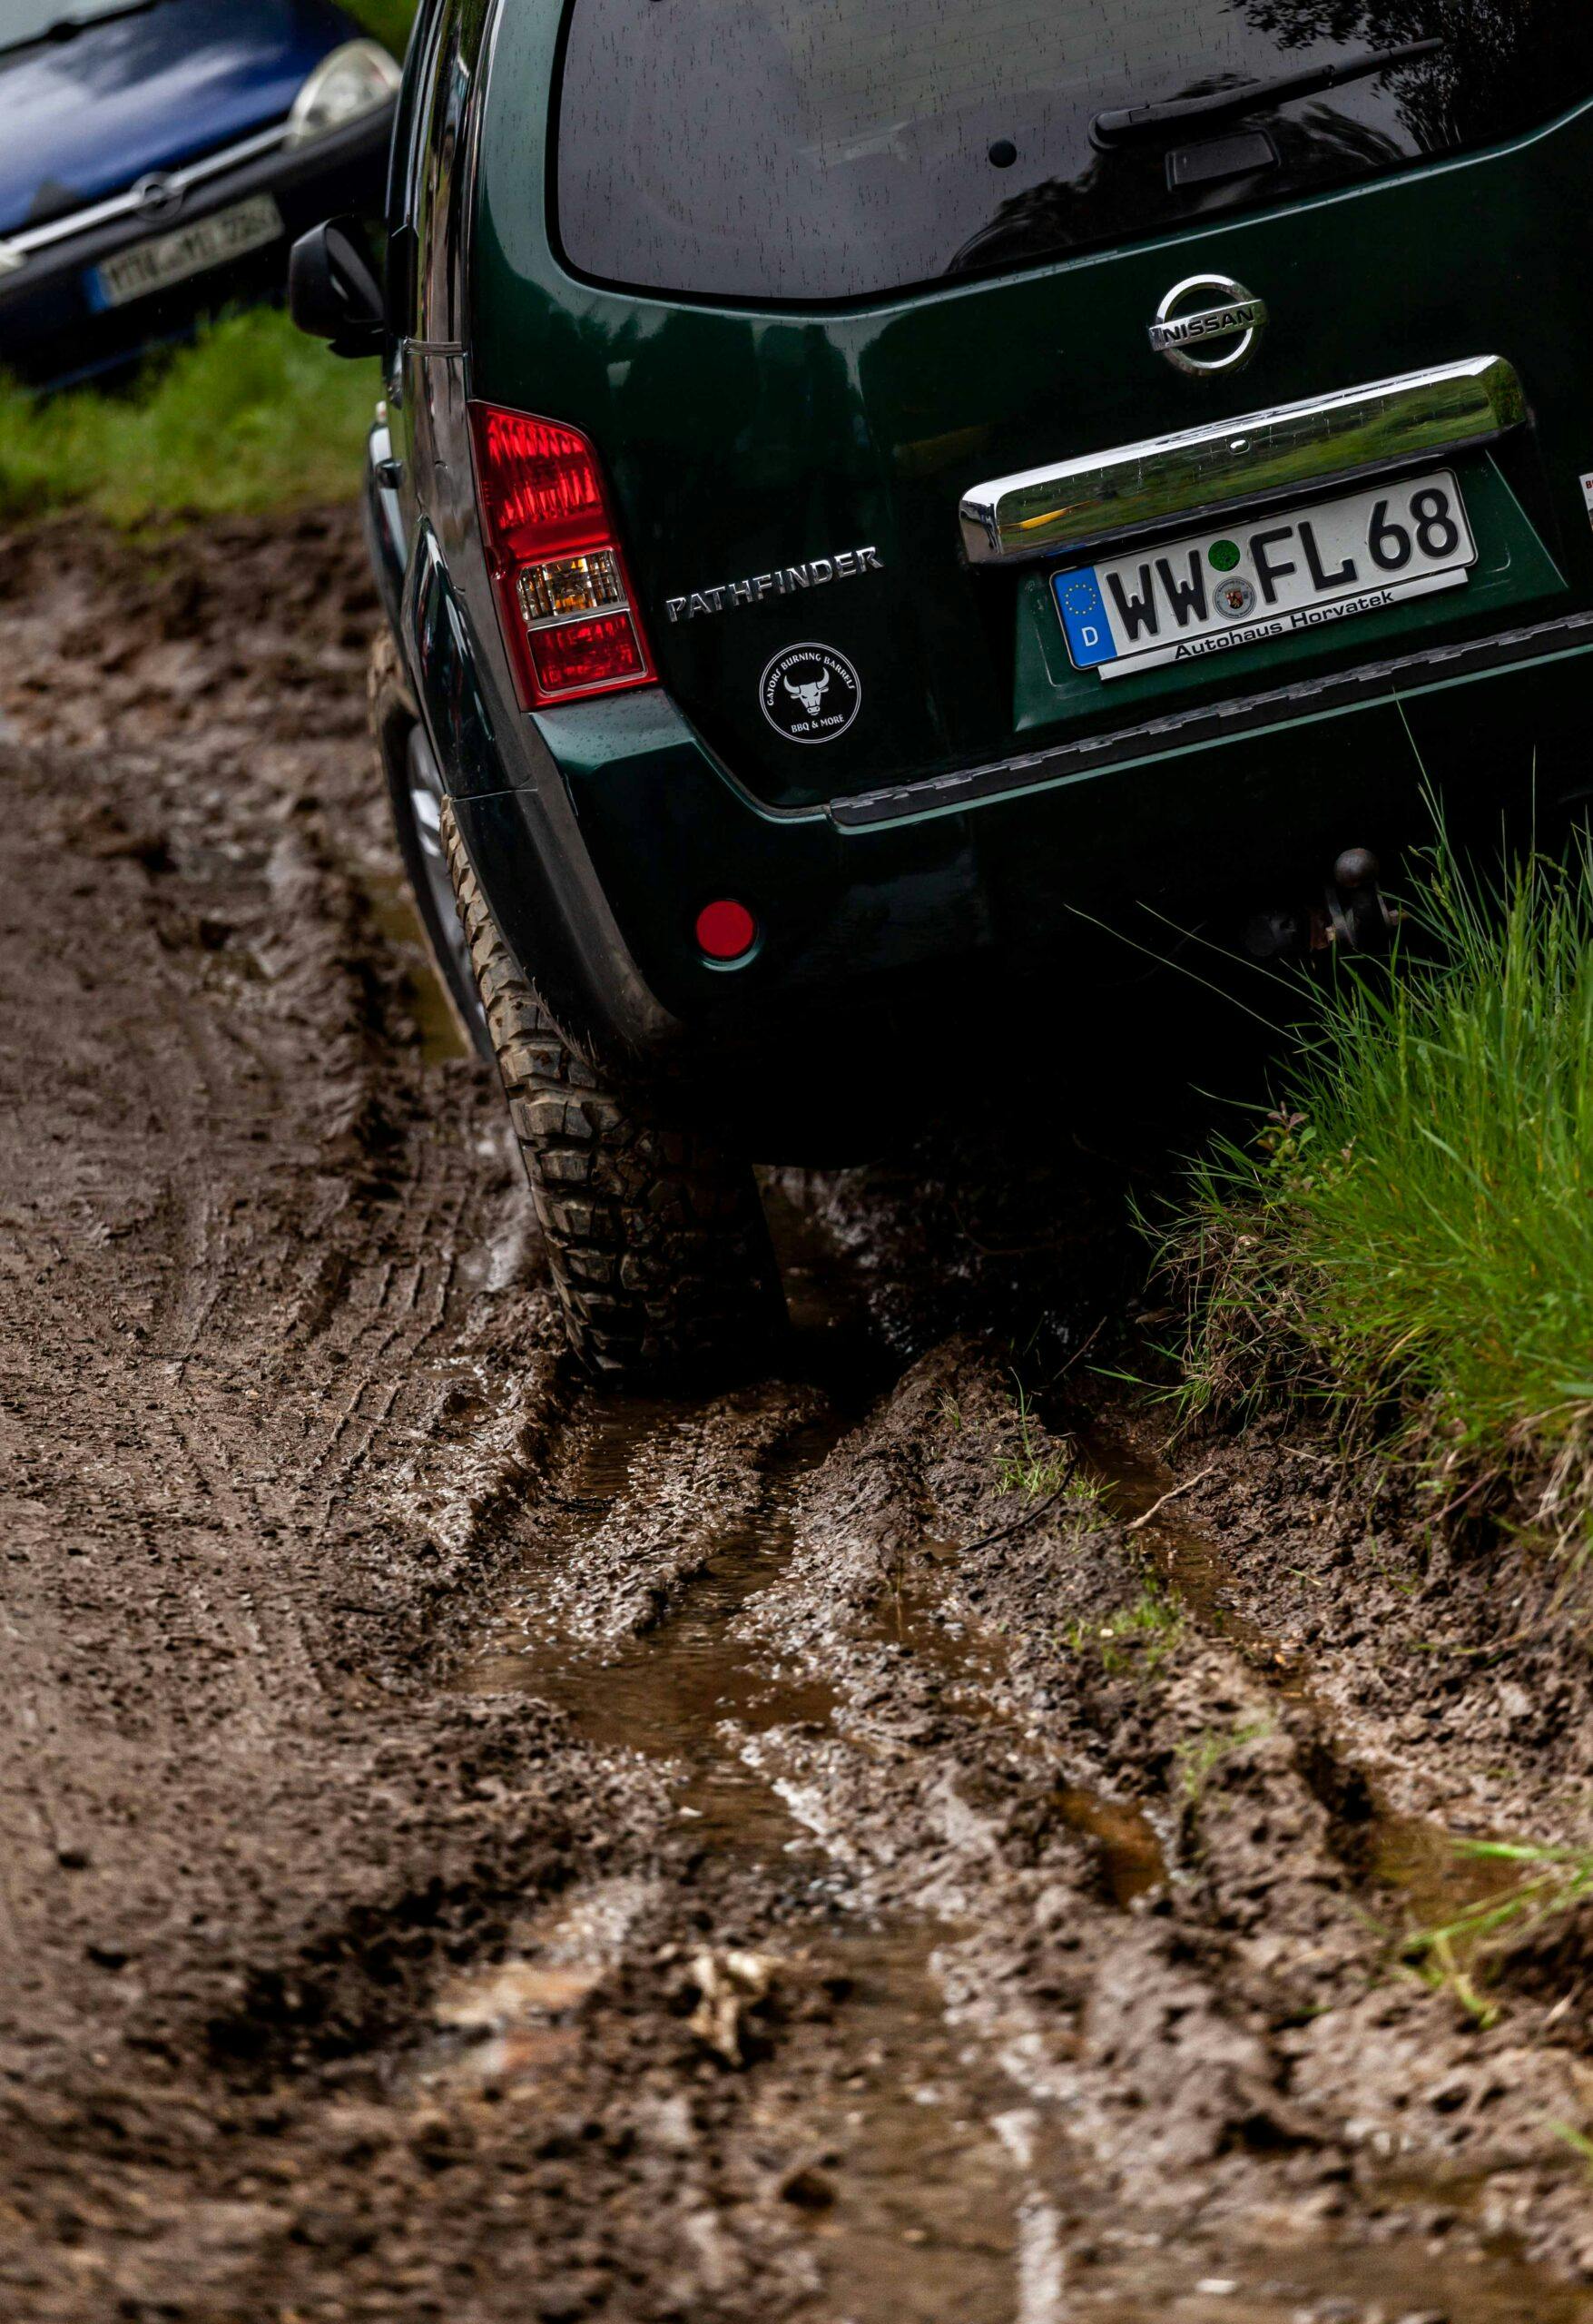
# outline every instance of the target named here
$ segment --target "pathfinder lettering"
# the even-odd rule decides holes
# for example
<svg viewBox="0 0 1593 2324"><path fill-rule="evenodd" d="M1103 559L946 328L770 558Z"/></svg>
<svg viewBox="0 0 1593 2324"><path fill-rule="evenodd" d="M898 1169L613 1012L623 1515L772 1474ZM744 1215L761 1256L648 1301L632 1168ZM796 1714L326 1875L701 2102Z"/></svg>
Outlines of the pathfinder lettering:
<svg viewBox="0 0 1593 2324"><path fill-rule="evenodd" d="M666 600L667 617L672 624L753 605L771 597L790 596L836 580L860 576L865 573L885 569L875 547L869 546L806 562Z"/></svg>

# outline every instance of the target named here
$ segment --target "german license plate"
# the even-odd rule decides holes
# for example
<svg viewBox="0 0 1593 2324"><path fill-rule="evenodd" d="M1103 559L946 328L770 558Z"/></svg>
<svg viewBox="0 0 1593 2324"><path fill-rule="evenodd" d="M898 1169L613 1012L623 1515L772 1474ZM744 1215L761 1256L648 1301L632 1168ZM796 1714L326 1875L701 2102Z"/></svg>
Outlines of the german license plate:
<svg viewBox="0 0 1593 2324"><path fill-rule="evenodd" d="M1378 484L1292 516L1276 514L1052 576L1052 586L1073 665L1108 679L1163 665L1191 663L1369 615L1410 597L1464 586L1478 556L1460 491L1452 472L1439 471L1412 479Z"/></svg>
<svg viewBox="0 0 1593 2324"><path fill-rule="evenodd" d="M276 200L262 193L133 247L102 262L87 278L91 302L99 309L120 307L191 278L276 241L285 231Z"/></svg>

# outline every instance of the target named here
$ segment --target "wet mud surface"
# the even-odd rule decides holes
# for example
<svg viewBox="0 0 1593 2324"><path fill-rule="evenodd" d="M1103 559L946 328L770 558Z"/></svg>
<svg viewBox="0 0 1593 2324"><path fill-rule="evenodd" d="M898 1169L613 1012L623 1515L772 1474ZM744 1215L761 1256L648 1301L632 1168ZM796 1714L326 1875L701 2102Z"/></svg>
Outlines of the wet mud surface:
<svg viewBox="0 0 1593 2324"><path fill-rule="evenodd" d="M1565 1579L1498 1542L1469 1551L1296 1426L1168 1450L1165 1416L1091 1367L1132 1344L1121 1155L1070 1142L1044 1163L968 1151L767 1187L798 1324L782 1372L712 1397L596 1401L567 1375L493 1088L451 1037L407 920L363 739L362 660L376 613L342 515L133 548L62 526L7 544L0 600L3 1319L0 1803L0 2314L42 2319L811 2319L811 2324L1565 2324L1593 2316L1593 1951L1580 1909L1513 1918L1485 1965L1410 1942L1514 1890L1520 1871L1459 1846L1469 1838L1587 1846L1593 1722L1582 1630Z"/></svg>

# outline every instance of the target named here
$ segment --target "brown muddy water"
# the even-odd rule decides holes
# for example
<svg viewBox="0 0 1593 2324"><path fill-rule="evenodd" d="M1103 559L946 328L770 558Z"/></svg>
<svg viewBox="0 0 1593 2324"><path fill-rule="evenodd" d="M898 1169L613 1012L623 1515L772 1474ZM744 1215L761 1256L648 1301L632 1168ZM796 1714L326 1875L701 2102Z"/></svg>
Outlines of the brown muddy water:
<svg viewBox="0 0 1593 2324"><path fill-rule="evenodd" d="M634 1486L681 1408L662 1400L622 1399L594 1407L544 1543L453 1682L467 1692L529 1695L566 1713L584 1739L666 1761L690 1846L780 1894L779 1957L730 1955L717 1968L720 1983L756 2008L761 1984L787 1974L789 1963L845 1994L851 2066L834 2111L811 2127L815 2160L791 2191L825 2284L815 2314L917 2324L1046 2324L1061 2314L1047 2290L1057 2218L1027 2167L1034 2138L1024 2093L947 2024L936 1955L959 1932L931 1918L895 1919L856 1910L841 1874L746 1748L751 1738L796 1728L813 1733L828 1727L837 1699L823 1680L767 1664L737 1630L750 1600L780 1572L792 1551L791 1502L802 1479L821 1465L863 1403L878 1365L825 1295L787 1256L808 1379L829 1397L825 1419L801 1429L768 1462L759 1514L714 1540L704 1571L669 1620L615 1649L585 1649L547 1621L538 1584L579 1556L582 1535ZM883 1622L922 1651L927 1634L898 1595ZM457 2043L446 2039L418 2076L459 2075ZM501 2035L491 2001L506 1971L483 1971L484 2024ZM946 1644L947 1690L967 1686L966 1659ZM477 2069L497 2070L502 2049L488 2049ZM461 1995L452 2004L456 2031L470 2006ZM740 2063L735 2034L723 2045Z"/></svg>
<svg viewBox="0 0 1593 2324"><path fill-rule="evenodd" d="M376 929L402 971L400 1000L413 1017L421 1062L429 1065L468 1058L473 1052L449 997L432 965L427 941L407 877L385 866L361 866L357 888Z"/></svg>

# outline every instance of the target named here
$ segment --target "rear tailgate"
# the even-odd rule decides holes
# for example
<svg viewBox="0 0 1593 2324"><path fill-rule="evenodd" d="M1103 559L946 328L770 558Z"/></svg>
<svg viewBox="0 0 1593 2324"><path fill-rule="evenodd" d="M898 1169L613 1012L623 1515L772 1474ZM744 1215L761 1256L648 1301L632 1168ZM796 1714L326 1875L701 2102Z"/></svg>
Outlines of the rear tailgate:
<svg viewBox="0 0 1593 2324"><path fill-rule="evenodd" d="M607 462L663 681L738 781L775 805L843 797L1283 683L1294 672L1412 650L1424 640L1548 618L1593 602L1593 548L1578 479L1593 468L1593 406L1571 327L1589 252L1583 187L1593 162L1593 113L1513 143L1427 167L1388 138L1379 172L1267 210L1251 201L1178 232L1144 193L1144 239L1009 273L947 281L888 301L760 308L688 287L667 299L571 275L575 266L750 283L768 248L682 254L683 234L737 160L680 142L654 175L682 196L648 212L648 236L555 253L614 168L593 146L598 127L629 160L658 126L669 87L650 62L645 116L618 107L560 143L558 222L544 212L545 157L489 127L484 144L475 392L583 426ZM1486 354L1506 358L1524 383L1531 423L1452 462L1478 543L1477 566L1464 586L1305 637L1114 681L1070 666L1047 576L1077 557L970 566L958 521L963 496L990 478ZM1191 376L1152 350L1148 328L1174 286L1191 275L1230 277L1265 301L1269 318L1246 369ZM551 63L546 18L506 16L494 67L493 105ZM576 0L573 27L620 6L622 0ZM793 241L785 281L819 279ZM1294 497L1342 487L1325 472ZM732 89L746 66L731 56L723 77ZM916 264L917 245L877 261Z"/></svg>
<svg viewBox="0 0 1593 2324"><path fill-rule="evenodd" d="M1593 468L1593 390L1568 324L1589 252L1588 222L1568 190L1593 164L1593 116L1584 114L1526 146L1133 251L1082 259L1053 272L929 301L892 318L862 352L859 369L871 429L897 452L890 492L893 544L933 655L937 705L953 750L967 756L1133 723L1205 701L1279 686L1298 674L1418 650L1423 641L1551 618L1593 604L1593 542L1580 478ZM1406 470L1454 469L1477 537L1478 561L1464 586L1298 638L1111 680L1073 668L1047 580L1131 544L1102 527L1101 547L970 566L959 537L959 503L991 480L1097 454L1486 356L1504 358L1525 389L1526 421L1485 449L1411 453ZM1184 278L1227 276L1264 300L1269 319L1251 363L1240 372L1191 378L1152 351L1147 330L1168 291ZM1352 438L1272 497L1282 510L1342 496L1366 454ZM1243 455L1205 506L1230 507L1268 478L1244 479ZM1146 537L1149 546L1208 529L1188 513ZM969 348L991 350L969 379Z"/></svg>

